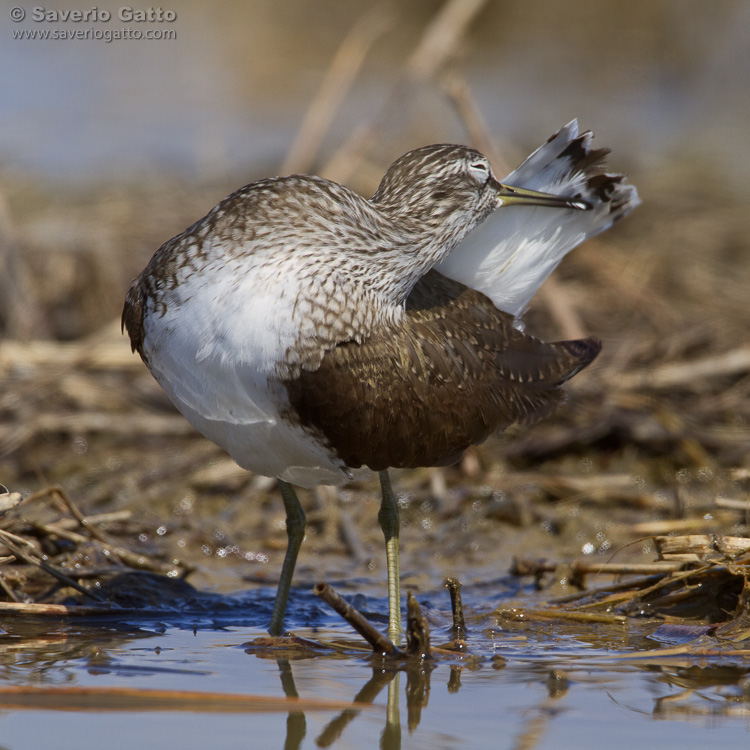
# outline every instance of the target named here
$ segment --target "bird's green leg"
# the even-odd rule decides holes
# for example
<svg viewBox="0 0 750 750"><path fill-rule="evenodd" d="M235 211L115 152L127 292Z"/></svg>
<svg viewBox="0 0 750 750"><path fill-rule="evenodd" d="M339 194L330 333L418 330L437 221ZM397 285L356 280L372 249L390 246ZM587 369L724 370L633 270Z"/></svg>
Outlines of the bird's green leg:
<svg viewBox="0 0 750 750"><path fill-rule="evenodd" d="M289 592L298 554L305 534L306 517L295 492L291 485L278 479L286 513L286 528L288 539L288 544L278 585L276 597L269 627L270 636L277 637L283 633L283 622L286 610Z"/></svg>
<svg viewBox="0 0 750 750"><path fill-rule="evenodd" d="M389 617L388 636L398 646L401 640L400 584L399 575L399 512L397 502L392 489L388 473L386 470L379 472L382 495L382 501L378 516L378 520L385 537L387 564L389 607Z"/></svg>

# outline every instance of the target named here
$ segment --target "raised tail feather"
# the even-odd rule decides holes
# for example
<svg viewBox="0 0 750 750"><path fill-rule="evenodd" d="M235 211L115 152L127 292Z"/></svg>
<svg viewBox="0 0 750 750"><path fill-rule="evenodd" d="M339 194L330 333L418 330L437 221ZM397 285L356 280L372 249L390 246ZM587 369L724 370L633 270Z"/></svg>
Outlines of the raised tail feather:
<svg viewBox="0 0 750 750"><path fill-rule="evenodd" d="M605 166L606 149L592 149L592 132L579 133L577 121L573 120L556 133L501 182L512 186L583 199L593 207L589 210L536 207L504 207L499 209L467 236L451 254L434 268L441 273L487 295L498 308L515 316L522 314L534 294L567 253L583 241L607 229L641 203L635 187L625 183L624 175L607 172Z"/></svg>

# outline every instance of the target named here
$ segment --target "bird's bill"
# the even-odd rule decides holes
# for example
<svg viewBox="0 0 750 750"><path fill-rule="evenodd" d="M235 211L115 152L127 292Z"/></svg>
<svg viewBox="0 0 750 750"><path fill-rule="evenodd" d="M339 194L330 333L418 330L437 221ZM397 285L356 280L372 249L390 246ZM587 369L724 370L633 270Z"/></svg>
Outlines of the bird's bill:
<svg viewBox="0 0 750 750"><path fill-rule="evenodd" d="M543 206L584 210L590 209L591 205L584 201L516 187L498 183L499 187L497 194L497 207L513 205Z"/></svg>

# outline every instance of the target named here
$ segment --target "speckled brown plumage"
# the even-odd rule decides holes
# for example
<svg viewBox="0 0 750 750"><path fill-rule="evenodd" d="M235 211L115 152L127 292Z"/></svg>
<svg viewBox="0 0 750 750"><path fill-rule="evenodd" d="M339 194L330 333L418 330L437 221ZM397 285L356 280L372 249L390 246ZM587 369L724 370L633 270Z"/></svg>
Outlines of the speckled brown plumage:
<svg viewBox="0 0 750 750"><path fill-rule="evenodd" d="M595 358L602 346L595 338L547 344L516 329L513 317L498 310L486 296L432 271L417 284L406 302L407 317L403 323L373 335L361 343L344 342L327 353L316 370L303 370L298 377L285 382L293 412L289 417L322 434L338 456L351 468L365 465L374 470L450 464L459 459L464 450L516 422L527 423L543 417L565 398L561 385Z"/></svg>

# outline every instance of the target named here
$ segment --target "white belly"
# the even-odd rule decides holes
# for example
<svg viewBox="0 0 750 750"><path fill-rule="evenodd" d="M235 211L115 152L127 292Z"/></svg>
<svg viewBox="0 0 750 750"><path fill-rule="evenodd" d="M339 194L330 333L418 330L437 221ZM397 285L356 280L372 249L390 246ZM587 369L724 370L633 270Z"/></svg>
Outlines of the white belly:
<svg viewBox="0 0 750 750"><path fill-rule="evenodd" d="M228 452L234 461L242 467L255 473L279 478L296 485L308 488L321 484L340 485L354 478L354 473L348 469L320 443L299 427L289 425L278 417L260 421L241 423L206 418L176 398L166 382L161 382L164 388L177 408L199 432Z"/></svg>
<svg viewBox="0 0 750 750"><path fill-rule="evenodd" d="M228 452L239 465L258 474L277 477L306 488L321 484L343 484L354 475L325 445L300 427L284 420L282 416L288 406L286 391L274 381L278 364L295 340L300 322L293 320L289 295L295 292L278 269L265 275L262 268L231 269L226 262L220 266L203 268L200 275L189 278L164 296L165 306L147 309L144 321L144 350L150 370L178 409L198 431Z"/></svg>

